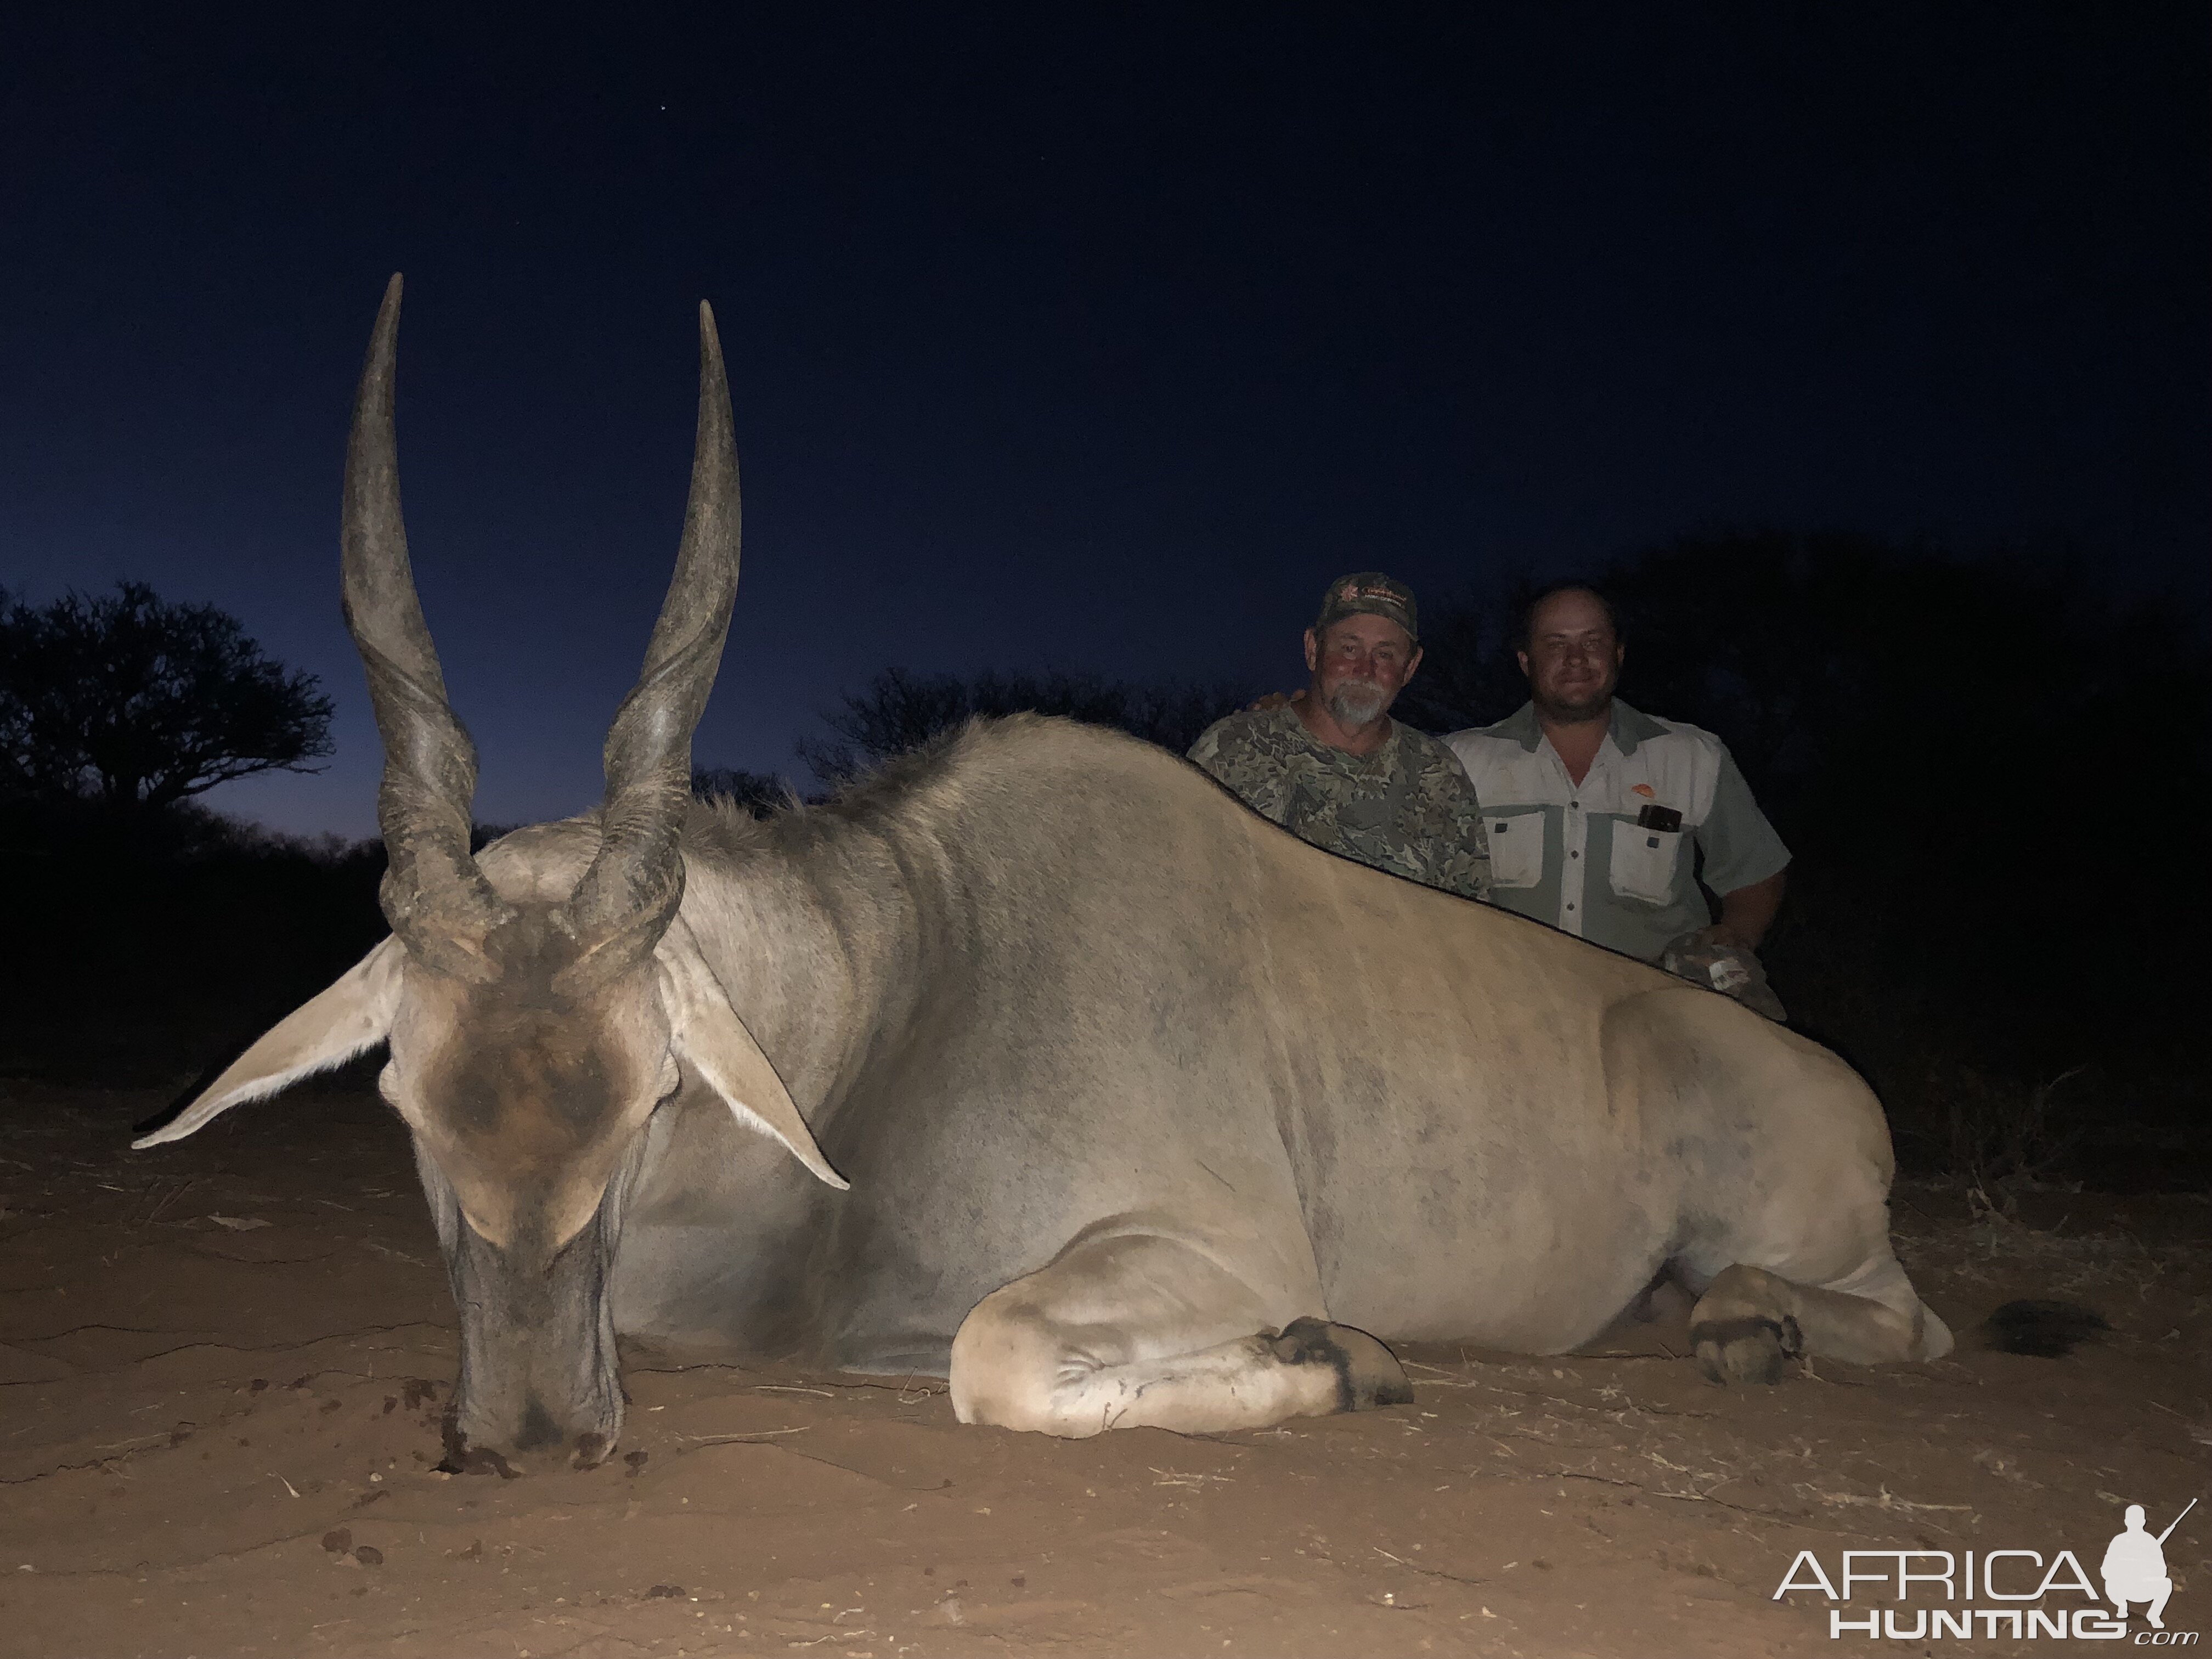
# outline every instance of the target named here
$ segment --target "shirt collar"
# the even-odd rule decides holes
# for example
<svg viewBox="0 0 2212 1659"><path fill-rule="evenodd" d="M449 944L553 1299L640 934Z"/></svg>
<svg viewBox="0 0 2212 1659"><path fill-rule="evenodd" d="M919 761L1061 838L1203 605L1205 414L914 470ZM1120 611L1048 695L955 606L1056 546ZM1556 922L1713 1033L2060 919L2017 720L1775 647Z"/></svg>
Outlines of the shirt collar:
<svg viewBox="0 0 2212 1659"><path fill-rule="evenodd" d="M1642 742L1666 735L1669 729L1655 719L1626 704L1616 697L1613 701L1607 733L1623 755L1632 754Z"/></svg>
<svg viewBox="0 0 2212 1659"><path fill-rule="evenodd" d="M1488 727L1486 734L1516 742L1528 752L1534 753L1542 742L1542 733L1532 702L1524 704L1514 714Z"/></svg>
<svg viewBox="0 0 2212 1659"><path fill-rule="evenodd" d="M1608 736L1623 756L1632 754L1642 742L1664 735L1668 728L1616 697L1613 702L1608 724ZM1534 753L1543 741L1543 732L1531 701L1511 715L1487 728L1488 735L1514 741L1528 752Z"/></svg>

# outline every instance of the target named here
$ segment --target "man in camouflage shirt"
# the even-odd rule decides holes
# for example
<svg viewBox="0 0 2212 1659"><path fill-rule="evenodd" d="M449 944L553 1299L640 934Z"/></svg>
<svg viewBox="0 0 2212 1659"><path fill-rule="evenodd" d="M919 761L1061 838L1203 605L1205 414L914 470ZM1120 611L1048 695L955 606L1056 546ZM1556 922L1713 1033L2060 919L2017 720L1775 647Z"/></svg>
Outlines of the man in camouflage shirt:
<svg viewBox="0 0 2212 1659"><path fill-rule="evenodd" d="M1233 714L1206 729L1188 757L1262 815L1326 850L1416 881L1475 899L1487 899L1490 863L1481 810L1466 774L1443 744L1389 720L1387 710L1419 663L1416 607L1411 591L1381 573L1366 571L1341 578L1327 591L1318 618L1304 639L1310 682L1308 696L1291 704Z"/></svg>

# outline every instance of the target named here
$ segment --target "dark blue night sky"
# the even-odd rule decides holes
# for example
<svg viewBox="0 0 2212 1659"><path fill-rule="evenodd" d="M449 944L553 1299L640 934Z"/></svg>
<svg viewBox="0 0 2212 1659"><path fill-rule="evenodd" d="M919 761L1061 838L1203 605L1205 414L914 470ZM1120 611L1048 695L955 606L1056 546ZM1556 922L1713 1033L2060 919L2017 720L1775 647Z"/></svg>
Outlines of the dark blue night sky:
<svg viewBox="0 0 2212 1659"><path fill-rule="evenodd" d="M505 823L571 812L596 799L604 725L634 677L680 526L695 393L694 302L714 301L729 350L747 500L744 586L700 762L781 770L835 695L883 667L1042 666L1283 684L1321 587L1339 571L1379 564L1432 596L1514 569L1579 568L1695 529L1757 524L1931 536L1962 550L2077 544L2130 584L2168 580L2201 595L2211 524L2212 12L2199 4L2196 5L721 7L694 23L610 8L573 25L541 9L498 26L383 8L170 9L159 22L87 8L0 39L0 583L38 599L129 576L234 611L275 654L319 673L341 705L329 772L228 786L210 802L289 829L369 833L378 750L336 596L337 488L350 390L384 278L407 273L399 414L416 566L456 699L484 755L479 817Z"/></svg>

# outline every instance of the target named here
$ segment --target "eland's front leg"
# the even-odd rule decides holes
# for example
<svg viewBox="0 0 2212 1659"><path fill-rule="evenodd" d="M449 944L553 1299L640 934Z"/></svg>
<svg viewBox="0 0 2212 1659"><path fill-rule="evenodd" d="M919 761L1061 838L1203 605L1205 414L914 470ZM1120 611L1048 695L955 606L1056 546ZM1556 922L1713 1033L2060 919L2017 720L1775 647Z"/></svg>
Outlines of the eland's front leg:
<svg viewBox="0 0 2212 1659"><path fill-rule="evenodd" d="M1700 1367L1712 1381L1735 1384L1777 1382L1786 1359L1806 1353L1858 1364L1938 1359L1951 1350L1954 1339L1942 1320L1920 1303L1900 1267L1886 1250L1844 1281L1825 1285L1799 1283L1772 1271L1737 1262L1716 1275L1692 1310L1691 1337Z"/></svg>
<svg viewBox="0 0 2212 1659"><path fill-rule="evenodd" d="M960 1420L1084 1438L1114 1427L1152 1426L1194 1434L1267 1426L1286 1419L1409 1402L1413 1391L1389 1349L1368 1334L1282 1305L1200 1250L1156 1234L1086 1237L1047 1267L988 1296L964 1319L951 1346L951 1394Z"/></svg>

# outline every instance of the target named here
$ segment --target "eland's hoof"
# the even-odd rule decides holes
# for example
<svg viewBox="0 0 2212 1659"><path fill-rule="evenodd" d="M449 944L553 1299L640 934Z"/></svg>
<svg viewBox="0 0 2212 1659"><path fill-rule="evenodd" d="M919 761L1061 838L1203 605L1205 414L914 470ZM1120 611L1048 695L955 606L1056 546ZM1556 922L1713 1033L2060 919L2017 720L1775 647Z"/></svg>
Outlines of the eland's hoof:
<svg viewBox="0 0 2212 1659"><path fill-rule="evenodd" d="M1310 1317L1298 1318L1268 1342L1276 1358L1291 1364L1328 1364L1337 1372L1338 1410L1352 1411L1411 1403L1414 1393L1398 1362L1383 1343L1362 1330Z"/></svg>
<svg viewBox="0 0 2212 1659"><path fill-rule="evenodd" d="M1709 1380L1723 1385L1772 1384L1779 1381L1785 1361L1803 1352L1802 1334L1794 1316L1784 1315L1779 1321L1764 1316L1750 1316L1694 1324L1691 1334L1698 1363Z"/></svg>

